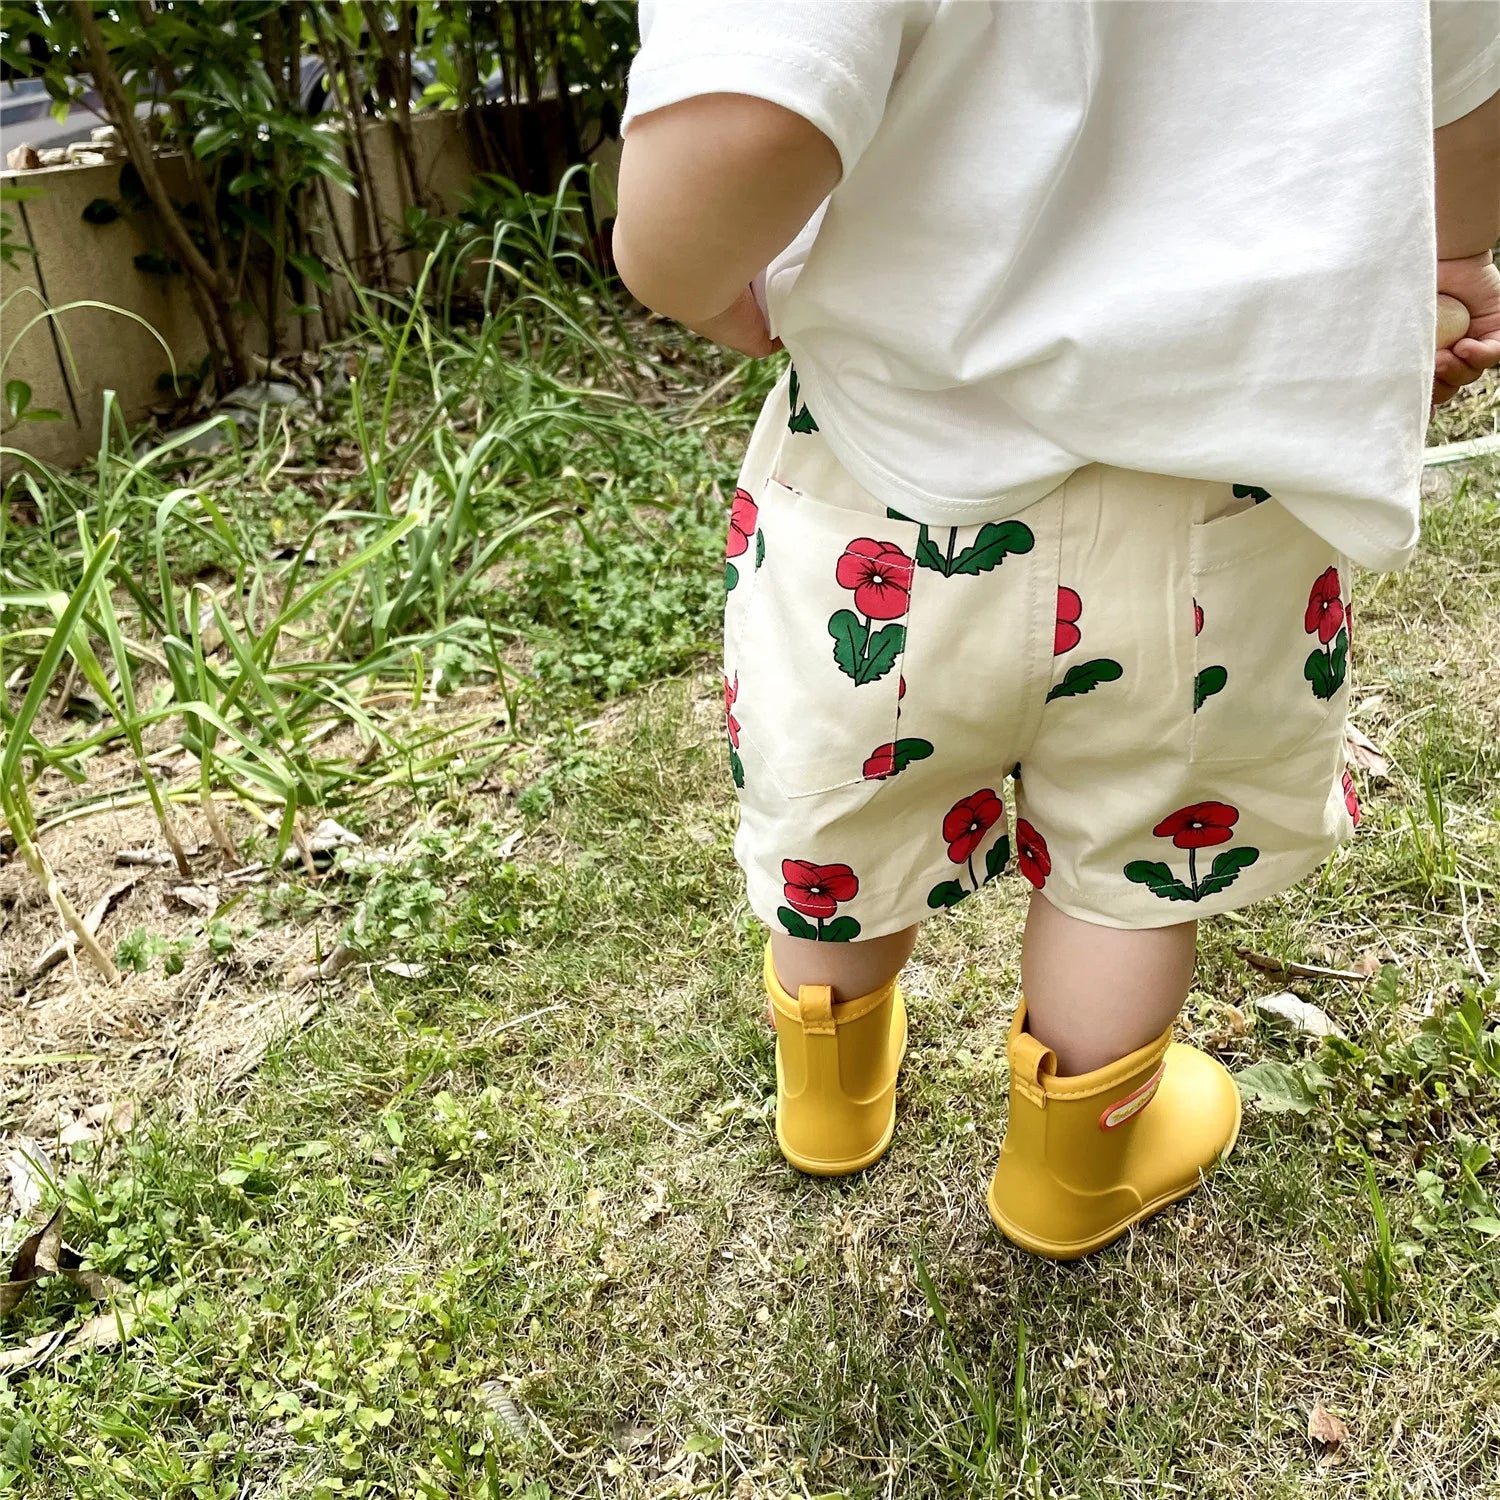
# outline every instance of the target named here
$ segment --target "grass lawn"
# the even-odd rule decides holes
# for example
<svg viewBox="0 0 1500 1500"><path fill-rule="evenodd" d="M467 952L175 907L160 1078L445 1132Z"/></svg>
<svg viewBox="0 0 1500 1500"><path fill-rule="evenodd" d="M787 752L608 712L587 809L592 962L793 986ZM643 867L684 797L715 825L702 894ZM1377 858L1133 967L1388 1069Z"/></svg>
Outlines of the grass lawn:
<svg viewBox="0 0 1500 1500"><path fill-rule="evenodd" d="M35 1500L364 1496L632 1500L933 1500L937 1497L1500 1497L1500 1030L1500 461L1431 473L1427 548L1408 573L1361 583L1353 718L1387 763L1357 772L1366 815L1357 840L1282 899L1208 924L1185 1030L1251 1081L1245 1128L1233 1159L1205 1190L1108 1250L1071 1267L1030 1259L997 1236L982 1203L1004 1124L1004 1036L1014 1004L1024 885L1012 876L927 927L908 978L913 1026L896 1141L887 1159L854 1181L808 1181L781 1163L772 1137L773 1047L758 988L760 943L730 853L733 819L717 672L698 651L712 604L687 591L662 624L634 602L692 572L643 532L633 585L590 583L587 546L518 557L508 609L556 613L556 636L531 644L553 675L534 738L477 775L456 764L361 803L364 846L315 879L292 868L199 938L228 979L195 990L181 1036L265 972L256 934L324 932L358 908L362 960L302 991L309 1000L251 1067L152 1072L130 1124L54 1152L61 1169L7 1249L62 1201L69 1243L126 1287L127 1339L46 1354L0 1374L0 1482ZM89 999L97 1048L108 1051L132 996L167 983L158 948L108 1008L86 975L59 970L12 1027L1 1124L17 1130L53 1086L37 1018ZM75 1282L43 1279L4 1326L0 1352L24 1348L90 1311ZM1269 1026L1253 1000L1287 988L1325 1008L1347 1039L1318 1045ZM577 725L619 642L637 649L636 689ZM1236 950L1354 977L1268 973ZM1308 1438L1317 1405L1347 1428L1337 1444ZM699 499L732 455L691 459ZM593 644L573 650L569 630L592 608Z"/></svg>

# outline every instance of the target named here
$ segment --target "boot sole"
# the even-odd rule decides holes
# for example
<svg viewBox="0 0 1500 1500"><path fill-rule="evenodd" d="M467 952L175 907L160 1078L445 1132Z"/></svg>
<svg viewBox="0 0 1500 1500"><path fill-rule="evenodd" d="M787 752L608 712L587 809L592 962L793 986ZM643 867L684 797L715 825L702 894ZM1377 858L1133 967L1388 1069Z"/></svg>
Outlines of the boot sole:
<svg viewBox="0 0 1500 1500"><path fill-rule="evenodd" d="M1019 1247L1045 1258L1062 1261L1075 1260L1106 1247L1125 1235L1131 1228L1165 1208L1188 1197L1201 1186L1208 1169L1203 1169L1198 1178L1179 1189L1160 1195L1129 1217L1084 1240L1065 1242L1050 1241L1029 1234L1011 1221L996 1207L992 1184L986 1195L987 1208L992 1220L1004 1235ZM1242 1107L1237 1096L1235 1117L1231 1135L1214 1160L1215 1167L1227 1158L1236 1145L1242 1122Z"/></svg>
<svg viewBox="0 0 1500 1500"><path fill-rule="evenodd" d="M891 1116L881 1137L874 1147L856 1157L843 1159L826 1159L804 1156L791 1150L784 1141L779 1116L776 1123L776 1139L782 1155L789 1165L806 1176L831 1177L852 1175L874 1164L886 1153L893 1137L896 1113L893 1100ZM897 1061L898 1074L906 1053L909 1037L909 1029L903 1007L902 1019L903 1029L901 1045Z"/></svg>

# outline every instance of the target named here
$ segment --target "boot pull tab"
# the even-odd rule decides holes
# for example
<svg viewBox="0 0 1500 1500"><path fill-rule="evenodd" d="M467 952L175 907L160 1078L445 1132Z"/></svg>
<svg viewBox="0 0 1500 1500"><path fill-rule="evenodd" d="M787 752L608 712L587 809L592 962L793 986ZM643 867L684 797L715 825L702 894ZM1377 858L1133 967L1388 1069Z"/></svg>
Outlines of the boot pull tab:
<svg viewBox="0 0 1500 1500"><path fill-rule="evenodd" d="M833 1000L831 987L824 985L803 985L799 988L798 997L799 1018L806 1035L836 1036L836 1027L832 1012Z"/></svg>
<svg viewBox="0 0 1500 1500"><path fill-rule="evenodd" d="M1026 1031L1010 1039L1010 1064L1013 1084L1029 1102L1040 1108L1046 1108L1047 1094L1042 1079L1044 1074L1056 1076L1056 1057L1051 1049L1045 1047Z"/></svg>

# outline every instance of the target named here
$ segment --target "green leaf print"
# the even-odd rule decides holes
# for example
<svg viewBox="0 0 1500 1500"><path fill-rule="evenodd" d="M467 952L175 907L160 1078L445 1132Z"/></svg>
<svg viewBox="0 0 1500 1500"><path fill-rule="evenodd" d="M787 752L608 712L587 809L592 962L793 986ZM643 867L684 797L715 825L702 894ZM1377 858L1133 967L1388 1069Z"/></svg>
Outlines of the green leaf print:
<svg viewBox="0 0 1500 1500"><path fill-rule="evenodd" d="M895 775L915 761L922 760L930 757L934 751L932 743L924 739L913 737L897 739L893 745L892 750L890 775Z"/></svg>
<svg viewBox="0 0 1500 1500"><path fill-rule="evenodd" d="M1034 548L1035 540L1030 528L1018 521L1011 520L999 523L987 523L980 528L975 540L954 559L951 568L953 574L973 576L990 570L999 565L1007 555L1028 553Z"/></svg>
<svg viewBox="0 0 1500 1500"><path fill-rule="evenodd" d="M733 782L736 788L743 789L745 783L743 762L738 752L731 747L729 754L730 764Z"/></svg>
<svg viewBox="0 0 1500 1500"><path fill-rule="evenodd" d="M857 683L866 684L877 681L893 668L905 645L905 627L897 623L890 623L870 637L867 653L856 678Z"/></svg>
<svg viewBox="0 0 1500 1500"><path fill-rule="evenodd" d="M1209 874L1199 883L1197 900L1225 889L1236 881L1241 871L1257 862L1260 851L1250 846L1222 851L1214 860Z"/></svg>
<svg viewBox="0 0 1500 1500"><path fill-rule="evenodd" d="M928 893L927 902L930 909L939 910L949 908L959 903L969 893L958 879L951 879L936 886Z"/></svg>
<svg viewBox="0 0 1500 1500"><path fill-rule="evenodd" d="M1010 841L1008 836L1002 835L988 850L985 857L986 880L995 879L1003 873L1010 859Z"/></svg>
<svg viewBox="0 0 1500 1500"><path fill-rule="evenodd" d="M1196 713L1207 699L1223 690L1227 682L1227 671L1223 666L1213 665L1202 669L1195 678L1194 691L1194 712Z"/></svg>
<svg viewBox="0 0 1500 1500"><path fill-rule="evenodd" d="M735 564L731 562L725 564L725 590L726 594L733 591L737 587L739 580L739 573Z"/></svg>
<svg viewBox="0 0 1500 1500"><path fill-rule="evenodd" d="M764 532L758 530L756 534L756 548L755 567L757 571L764 563L766 548Z"/></svg>
<svg viewBox="0 0 1500 1500"><path fill-rule="evenodd" d="M819 935L816 927L787 905L777 909L777 918L790 936L815 941Z"/></svg>
<svg viewBox="0 0 1500 1500"><path fill-rule="evenodd" d="M851 609L838 610L829 620L828 629L833 641L833 653L835 661L841 671L858 682L867 649L869 632L868 625Z"/></svg>
<svg viewBox="0 0 1500 1500"><path fill-rule="evenodd" d="M1169 866L1162 862L1138 860L1128 863L1124 868L1126 880L1148 886L1157 896L1174 901L1195 899L1192 890L1184 883L1174 876Z"/></svg>
<svg viewBox="0 0 1500 1500"><path fill-rule="evenodd" d="M1336 692L1339 684L1334 680L1333 665L1329 654L1319 647L1309 655L1304 666L1304 675L1311 685L1315 697L1322 700L1330 700Z"/></svg>
<svg viewBox="0 0 1500 1500"><path fill-rule="evenodd" d="M1097 659L1070 667L1062 681L1055 685L1047 695L1046 701L1087 694L1103 683L1115 681L1122 677L1123 669L1119 663L1111 659Z"/></svg>
<svg viewBox="0 0 1500 1500"><path fill-rule="evenodd" d="M1257 504L1271 498L1270 493L1265 489L1255 486L1239 484L1234 484L1231 489L1235 499L1252 498Z"/></svg>
<svg viewBox="0 0 1500 1500"><path fill-rule="evenodd" d="M917 524L909 517L891 507L887 506L886 518L899 520L911 524Z"/></svg>
<svg viewBox="0 0 1500 1500"><path fill-rule="evenodd" d="M1346 676L1349 641L1347 629L1340 629L1333 646L1330 669L1330 678L1335 693L1343 684Z"/></svg>
<svg viewBox="0 0 1500 1500"><path fill-rule="evenodd" d="M915 551L915 560L918 565L940 573L947 574L942 552L932 539L926 527L923 525Z"/></svg>
<svg viewBox="0 0 1500 1500"><path fill-rule="evenodd" d="M805 405L799 406L800 382L794 369L790 372L789 391L791 412L787 426L791 432L801 434L818 432L818 426Z"/></svg>
<svg viewBox="0 0 1500 1500"><path fill-rule="evenodd" d="M851 916L844 915L835 918L823 927L819 936L821 941L830 942L848 942L857 938L861 930L859 922Z"/></svg>

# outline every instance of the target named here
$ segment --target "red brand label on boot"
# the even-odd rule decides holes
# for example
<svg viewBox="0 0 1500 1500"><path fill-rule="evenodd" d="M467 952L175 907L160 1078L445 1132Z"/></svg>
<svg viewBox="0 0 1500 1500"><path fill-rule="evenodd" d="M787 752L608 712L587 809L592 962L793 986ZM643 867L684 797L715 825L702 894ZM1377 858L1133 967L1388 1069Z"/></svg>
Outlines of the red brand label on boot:
<svg viewBox="0 0 1500 1500"><path fill-rule="evenodd" d="M1111 1130L1119 1127L1146 1107L1154 1096L1165 1070L1164 1061L1147 1082L1105 1110L1100 1117L1099 1126L1100 1130Z"/></svg>

